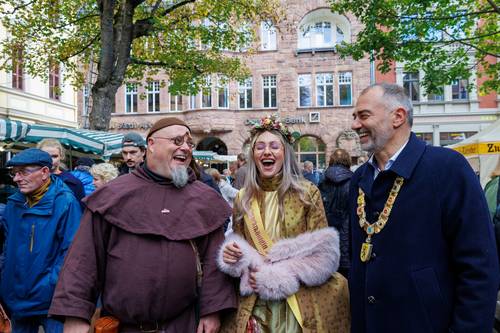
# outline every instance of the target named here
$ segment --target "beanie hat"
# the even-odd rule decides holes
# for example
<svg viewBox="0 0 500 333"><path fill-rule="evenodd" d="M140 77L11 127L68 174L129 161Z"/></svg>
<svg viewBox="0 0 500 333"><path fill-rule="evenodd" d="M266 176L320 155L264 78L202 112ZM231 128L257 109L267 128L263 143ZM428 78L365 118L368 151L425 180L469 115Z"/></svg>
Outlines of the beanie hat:
<svg viewBox="0 0 500 333"><path fill-rule="evenodd" d="M85 166L90 167L95 164L94 160L88 157L81 157L79 158L78 158L75 164L77 166Z"/></svg>
<svg viewBox="0 0 500 333"><path fill-rule="evenodd" d="M146 147L146 142L143 137L139 134L135 132L129 132L124 135L124 136L122 140L122 147Z"/></svg>
<svg viewBox="0 0 500 333"><path fill-rule="evenodd" d="M29 148L17 154L5 164L8 167L22 166L29 165L38 165L44 167L52 168L52 158L49 153L39 149L35 148Z"/></svg>
<svg viewBox="0 0 500 333"><path fill-rule="evenodd" d="M173 117L166 117L168 118L163 118L157 121L151 128L146 138L146 140L155 132L166 127L172 126L175 125L185 126L190 132L191 130L183 120Z"/></svg>

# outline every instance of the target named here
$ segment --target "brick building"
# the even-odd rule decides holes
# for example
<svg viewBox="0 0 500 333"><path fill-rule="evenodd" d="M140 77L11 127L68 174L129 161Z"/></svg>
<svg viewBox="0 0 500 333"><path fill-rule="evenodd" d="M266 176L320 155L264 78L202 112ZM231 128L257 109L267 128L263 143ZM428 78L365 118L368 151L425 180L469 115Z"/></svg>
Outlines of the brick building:
<svg viewBox="0 0 500 333"><path fill-rule="evenodd" d="M116 94L116 107L111 119L111 130L122 132L133 130L145 134L157 119L170 115L184 119L191 127L197 145L196 149L214 151L220 154L234 155L245 150L249 135L248 130L253 120L272 113L279 113L282 118L300 138L295 142L300 161L311 160L319 168L325 168L330 153L337 147L346 148L355 159L363 154L359 147L357 135L350 130L353 107L360 92L372 82L392 82L404 85L415 103L415 115L414 130L420 137L434 145L450 144L478 132L496 119L500 110L498 95L479 97L475 89L465 93L463 80L443 88L443 94L427 96L419 86L419 73L404 73L402 64L395 64L391 72L383 75L374 71L375 66L366 58L357 62L350 59L341 59L335 51L335 45L340 42L352 40L362 28L354 16L343 16L332 13L325 0L287 0L282 21L275 26L267 22L261 22L254 27L259 38L256 45L257 52L248 55L241 52L252 75L244 82L221 83L216 75L206 78L206 85L197 96L171 96L168 91L168 85L162 86L161 81L168 82L168 77L157 76L150 84L131 84L122 86ZM85 111L87 98L79 97L80 109ZM83 96L87 96L89 90L84 90Z"/></svg>
<svg viewBox="0 0 500 333"><path fill-rule="evenodd" d="M115 112L112 116L111 130L123 132L132 130L145 134L157 119L170 115L182 118L190 125L199 150L211 150L223 154L235 155L244 150L249 137L248 130L252 121L272 113L278 113L300 137L296 145L302 161L310 160L320 167L325 167L329 153L337 146L345 147L356 156L361 154L356 141L356 137L350 130L352 107L361 90L370 83L370 62L366 60L355 62L349 59L341 60L335 51L335 45L343 40L349 41L360 28L355 18L332 14L325 1L318 0L305 2L297 0L287 1L285 18L276 26L264 21L255 26L258 38L257 51L250 56L242 54L252 75L244 82L220 83L216 75L207 78L205 87L197 96L171 96L168 91L168 85L162 86L161 81L169 78L158 76L149 84L131 84L122 86L117 93ZM84 95L79 98L81 110L87 110L85 103L88 89L84 89ZM141 93L147 98L141 99Z"/></svg>

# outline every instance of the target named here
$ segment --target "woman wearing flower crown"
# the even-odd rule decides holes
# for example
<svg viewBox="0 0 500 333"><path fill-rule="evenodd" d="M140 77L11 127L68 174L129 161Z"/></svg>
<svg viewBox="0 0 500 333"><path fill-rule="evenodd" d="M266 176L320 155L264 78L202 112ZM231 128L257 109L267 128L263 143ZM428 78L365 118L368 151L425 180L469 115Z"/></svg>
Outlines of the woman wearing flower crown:
<svg viewBox="0 0 500 333"><path fill-rule="evenodd" d="M302 178L292 145L292 137L288 129L274 115L262 119L251 131L251 148L245 185L236 198L233 213L234 233L227 238L220 251L218 259L219 268L231 276L239 278L240 299L237 314L223 325L222 332L253 333L338 332L349 332L350 324L347 281L336 271L339 264L339 240L337 232L332 228L328 228L319 190L311 183Z"/></svg>

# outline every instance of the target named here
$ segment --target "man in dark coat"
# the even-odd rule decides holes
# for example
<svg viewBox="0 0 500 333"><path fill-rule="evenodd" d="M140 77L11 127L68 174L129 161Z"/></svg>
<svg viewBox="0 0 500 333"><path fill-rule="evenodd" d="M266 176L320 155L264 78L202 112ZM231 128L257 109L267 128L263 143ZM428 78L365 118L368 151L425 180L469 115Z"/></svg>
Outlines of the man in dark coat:
<svg viewBox="0 0 500 333"><path fill-rule="evenodd" d="M120 330L124 332L159 331L169 333L180 332L218 332L220 312L236 307L236 297L233 285L227 276L218 270L215 261L216 253L224 238L222 226L232 211L220 195L196 179L194 172L188 166L192 158L193 143L188 125L176 118L163 118L152 127L147 138L147 161L130 174L119 177L96 191L85 200L86 208L80 229L63 268L50 309L50 315L66 318L65 332L87 332L97 297L102 296L102 313L116 317L121 323ZM197 265L197 257L203 265Z"/></svg>
<svg viewBox="0 0 500 333"><path fill-rule="evenodd" d="M352 258L349 284L352 322L352 332L358 333L492 332L497 290L499 283L499 269L492 225L483 192L476 176L462 155L450 149L428 146L411 132L412 118L412 106L402 87L394 84L378 84L365 89L358 99L353 115L352 129L358 133L362 149L372 153L370 160L358 169L351 180L350 202L351 207Z"/></svg>
<svg viewBox="0 0 500 333"><path fill-rule="evenodd" d="M132 172L141 165L144 161L146 150L146 142L140 134L135 132L130 132L125 134L122 140L122 153L123 162L118 168L120 177L121 176Z"/></svg>
<svg viewBox="0 0 500 333"><path fill-rule="evenodd" d="M340 251L341 255L338 272L347 278L350 266L350 245L349 236L350 232L349 221L349 194L350 180L353 174L350 170L351 162L350 156L346 150L342 149L336 149L330 157L329 166L325 171L324 176L318 187L320 189L329 226L337 229L339 233L340 243Z"/></svg>

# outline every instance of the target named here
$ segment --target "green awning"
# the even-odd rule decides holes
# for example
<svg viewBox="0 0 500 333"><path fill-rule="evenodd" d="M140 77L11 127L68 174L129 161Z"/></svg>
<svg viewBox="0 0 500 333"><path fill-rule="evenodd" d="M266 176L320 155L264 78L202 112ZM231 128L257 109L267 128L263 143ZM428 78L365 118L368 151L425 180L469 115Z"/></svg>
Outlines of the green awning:
<svg viewBox="0 0 500 333"><path fill-rule="evenodd" d="M16 141L21 139L25 137L30 128L30 125L24 122L7 119L0 119L0 141Z"/></svg>

